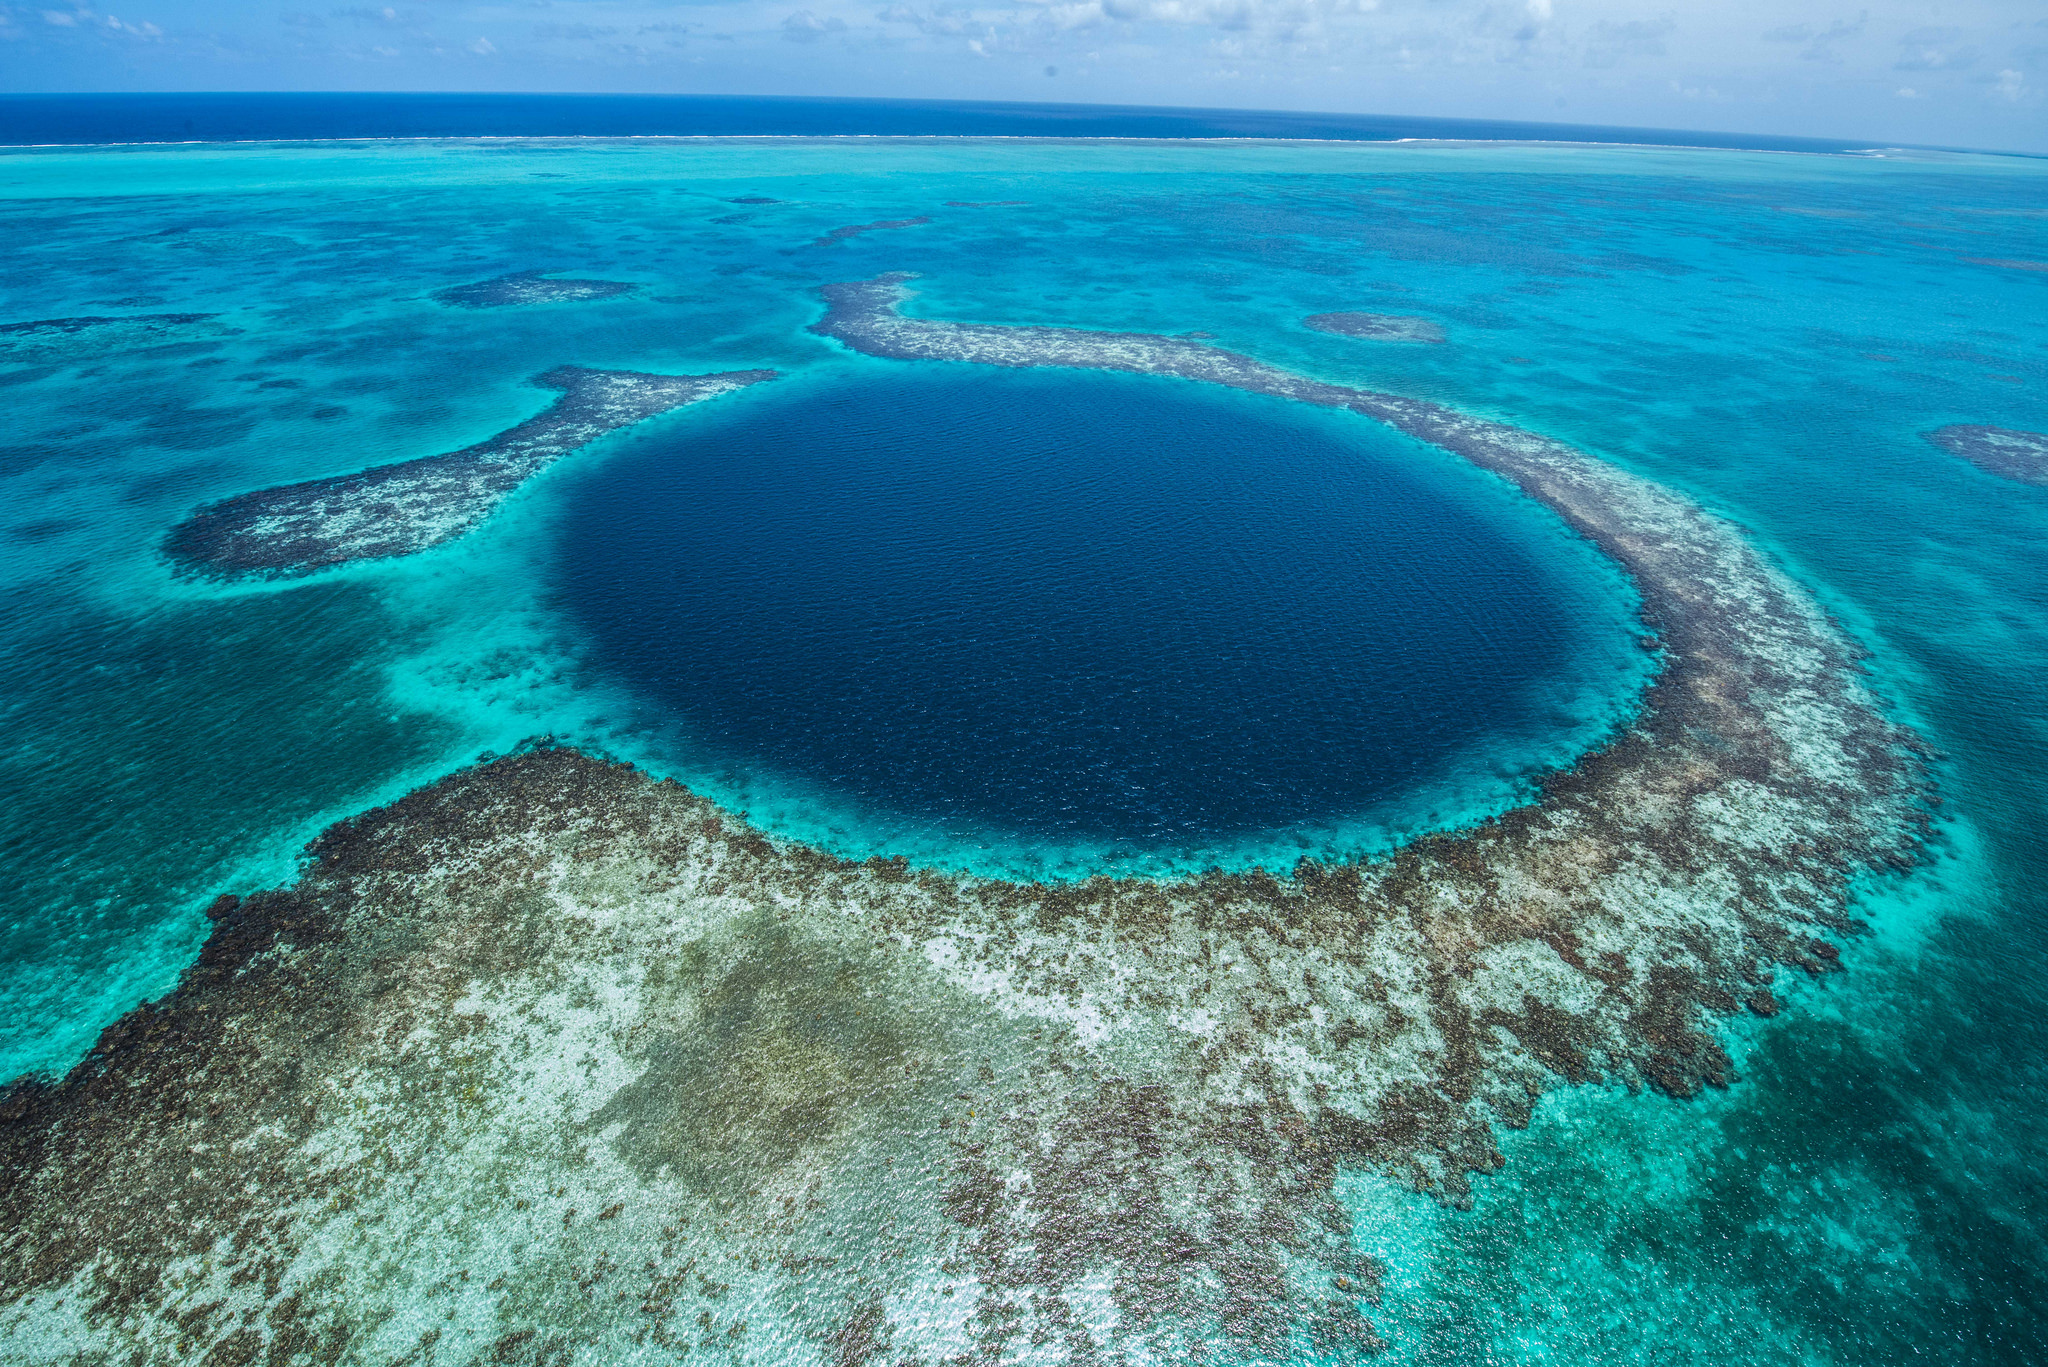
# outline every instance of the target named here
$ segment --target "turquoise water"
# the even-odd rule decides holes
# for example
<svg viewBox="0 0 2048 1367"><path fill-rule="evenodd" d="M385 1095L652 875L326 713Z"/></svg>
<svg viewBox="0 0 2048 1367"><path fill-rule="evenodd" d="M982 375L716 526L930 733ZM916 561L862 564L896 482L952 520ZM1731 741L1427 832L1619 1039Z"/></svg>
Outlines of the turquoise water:
<svg viewBox="0 0 2048 1367"><path fill-rule="evenodd" d="M323 823L543 731L687 768L693 756L585 653L587 638L543 573L564 514L591 479L775 395L772 384L611 437L537 479L476 534L413 560L284 588L211 589L172 580L153 548L195 505L260 486L459 448L532 415L549 399L520 380L558 363L674 372L776 367L791 388L881 368L808 333L819 283L899 269L922 273L915 310L935 317L1214 334L1218 344L1306 374L1434 400L1561 438L1690 494L1741 523L1872 647L1879 683L1945 754L1940 861L1865 898L1877 934L1847 953L1851 973L1794 994L1786 1012L1731 1039L1742 1080L1694 1103L1581 1088L1548 1099L1465 1212L1357 1181L1346 1197L1399 1231L1385 1319L1397 1361L2037 1361L2048 1349L2041 1140L2048 786L2048 491L1995 480L1917 436L1951 421L2048 430L2048 273L1992 263L2048 261L2048 170L2017 158L1848 157L1584 147L642 141L29 151L0 156L3 320L212 311L216 330L142 350L45 352L0 367L10 421L0 459L0 688L9 726L0 808L0 886L8 887L5 1071L62 1070L114 1014L175 980L212 893L288 878L300 842ZM855 847L901 833L798 785L727 773L733 799L770 827ZM484 311L444 309L433 291L525 268L641 284L617 300ZM1302 316L1341 309L1428 317L1447 331L1443 346L1375 344L1304 329ZM965 852L926 832L920 854L967 865L1029 857L1015 833ZM1313 851L1364 838L1335 811L1305 837ZM811 245L838 226L922 217L930 223ZM1592 722L1599 708L1518 743L1517 759ZM1557 529L1507 506L1485 516L1531 538ZM1611 606L1626 600L1592 565L1579 586ZM1071 872L1072 849L1046 852L1046 873Z"/></svg>

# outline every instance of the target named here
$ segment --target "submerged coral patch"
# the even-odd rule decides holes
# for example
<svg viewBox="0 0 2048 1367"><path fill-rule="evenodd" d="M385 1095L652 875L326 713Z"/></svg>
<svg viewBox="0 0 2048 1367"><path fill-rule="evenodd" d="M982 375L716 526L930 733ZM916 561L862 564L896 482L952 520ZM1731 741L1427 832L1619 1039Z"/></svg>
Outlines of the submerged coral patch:
<svg viewBox="0 0 2048 1367"><path fill-rule="evenodd" d="M1399 342L1441 343L1446 340L1444 329L1432 320L1411 316L1387 315L1359 312L1332 312L1308 316L1302 320L1306 326L1319 331L1368 340Z"/></svg>
<svg viewBox="0 0 2048 1367"><path fill-rule="evenodd" d="M243 494L199 510L167 534L165 552L181 573L214 578L293 578L347 562L409 555L460 536L540 469L609 432L673 409L776 377L773 370L753 370L694 376L667 376L563 366L534 378L535 386L564 391L548 411L474 446L445 454Z"/></svg>
<svg viewBox="0 0 2048 1367"><path fill-rule="evenodd" d="M214 231L172 227L140 240L153 244L185 251L215 255L245 255L302 251L305 245L296 239L276 234L224 230Z"/></svg>
<svg viewBox="0 0 2048 1367"><path fill-rule="evenodd" d="M1776 974L1837 970L1853 876L1915 857L1922 775L1911 735L1883 717L1846 642L1813 599L1723 520L1675 493L1547 438L1415 400L1327 384L1180 338L906 318L897 277L831 287L819 331L869 355L1147 371L1282 395L1387 422L1505 476L1587 535L1633 575L1665 661L1628 733L1546 783L1540 800L1475 829L1420 840L1373 864L1049 885L966 878L779 843L679 786L573 751L541 747L462 772L329 831L293 886L215 905L212 938L173 996L125 1016L61 1086L19 1085L0 1113L0 1353L26 1360L50 1344L91 1344L124 1359L609 1362L690 1352L746 1363L1353 1361L1383 1346L1370 1321L1382 1270L1360 1254L1332 1185L1342 1168L1382 1171L1458 1200L1546 1089L1604 1077L1682 1097L1732 1076L1714 1021L1776 1008Z"/></svg>
<svg viewBox="0 0 2048 1367"><path fill-rule="evenodd" d="M2048 486L2048 434L1982 425L1950 425L1924 434L1934 444L1992 474L2023 483Z"/></svg>
<svg viewBox="0 0 2048 1367"><path fill-rule="evenodd" d="M926 225L932 221L927 215L911 218L892 220L882 220L864 224L848 225L833 229L815 240L811 245L818 246L828 245L873 232L907 228Z"/></svg>
<svg viewBox="0 0 2048 1367"><path fill-rule="evenodd" d="M116 316L82 316L0 324L0 363L26 364L79 359L232 335L237 330L217 321L218 315L210 313L163 313Z"/></svg>
<svg viewBox="0 0 2048 1367"><path fill-rule="evenodd" d="M550 279L544 271L531 270L504 275L485 281L438 291L433 297L444 304L469 308L484 308L549 303L580 302L612 298L635 291L640 287L635 283L588 279Z"/></svg>

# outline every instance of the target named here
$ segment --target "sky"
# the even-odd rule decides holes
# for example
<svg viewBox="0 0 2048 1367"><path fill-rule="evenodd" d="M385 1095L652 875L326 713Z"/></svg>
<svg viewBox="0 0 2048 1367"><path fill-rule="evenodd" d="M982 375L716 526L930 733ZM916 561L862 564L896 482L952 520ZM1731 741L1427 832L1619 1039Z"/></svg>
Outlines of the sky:
<svg viewBox="0 0 2048 1367"><path fill-rule="evenodd" d="M2041 0L1690 0L1051 0L383 0L337 5L311 0L114 0L115 8L82 7L71 0L0 0L0 90L505 90L869 96L1166 105L1528 120L1796 135L2048 152L2048 4Z"/></svg>

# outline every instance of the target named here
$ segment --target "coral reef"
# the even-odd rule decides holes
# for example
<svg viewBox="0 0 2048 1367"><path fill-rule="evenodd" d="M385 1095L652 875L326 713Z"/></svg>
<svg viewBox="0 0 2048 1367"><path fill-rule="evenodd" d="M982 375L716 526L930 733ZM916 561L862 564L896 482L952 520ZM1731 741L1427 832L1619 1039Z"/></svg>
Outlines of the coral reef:
<svg viewBox="0 0 2048 1367"><path fill-rule="evenodd" d="M578 302L610 298L635 291L640 287L634 283L587 279L549 279L543 271L530 270L504 275L488 280L436 292L433 297L440 302L453 306L472 308L500 307L544 303Z"/></svg>
<svg viewBox="0 0 2048 1367"><path fill-rule="evenodd" d="M1305 325L1318 331L1370 340L1398 342L1441 343L1446 340L1443 328L1433 321L1418 317L1352 312L1333 312L1309 316L1303 319Z"/></svg>
<svg viewBox="0 0 2048 1367"><path fill-rule="evenodd" d="M236 330L217 321L218 315L207 313L163 313L119 316L84 316L0 324L0 363L47 363L184 343L235 334Z"/></svg>
<svg viewBox="0 0 2048 1367"><path fill-rule="evenodd" d="M183 574L217 578L293 578L346 562L405 556L461 536L540 469L607 433L664 412L776 377L776 371L756 370L693 376L665 376L564 366L533 378L534 385L564 392L549 410L484 442L458 451L239 495L199 510L169 533L163 547L174 565Z"/></svg>
<svg viewBox="0 0 2048 1367"><path fill-rule="evenodd" d="M885 220L864 224L844 226L834 229L813 241L814 246L828 245L872 232L922 226L931 223L930 217L922 216L897 220Z"/></svg>
<svg viewBox="0 0 2048 1367"><path fill-rule="evenodd" d="M934 322L901 316L904 276L830 287L820 331L872 355L1152 371L1342 407L1397 426L1514 480L1633 574L1664 662L1630 730L1543 785L1540 800L1474 829L1415 841L1381 862L1159 881L1014 884L842 859L774 839L670 782L547 744L477 765L327 832L295 885L216 904L212 936L173 996L125 1016L62 1084L20 1083L0 1110L0 1352L13 1361L374 1361L883 1363L1353 1360L1382 1347L1369 1319L1379 1269L1356 1254L1332 1182L1341 1167L1375 1169L1457 1201L1547 1089L1604 1078L1684 1097L1730 1078L1715 1019L1776 1010L1775 973L1836 971L1855 874L1913 861L1924 776L1912 737L1882 716L1845 641L1812 600L1727 524L1677 494L1548 439L1427 403L1325 384L1181 338Z"/></svg>
<svg viewBox="0 0 2048 1367"><path fill-rule="evenodd" d="M1982 425L1950 425L1924 434L1930 442L1992 474L2023 483L2048 486L2048 434Z"/></svg>

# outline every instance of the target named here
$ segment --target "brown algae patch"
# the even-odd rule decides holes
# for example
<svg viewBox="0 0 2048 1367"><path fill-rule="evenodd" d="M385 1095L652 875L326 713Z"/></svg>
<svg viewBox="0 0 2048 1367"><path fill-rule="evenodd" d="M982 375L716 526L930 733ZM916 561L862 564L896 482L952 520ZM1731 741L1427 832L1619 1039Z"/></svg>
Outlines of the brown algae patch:
<svg viewBox="0 0 2048 1367"><path fill-rule="evenodd" d="M1730 1078L1715 1019L1776 1010L1775 974L1838 969L1854 874L1911 863L1923 818L1913 738L1880 714L1848 645L1809 598L1727 524L1673 493L1544 438L1405 399L1321 384L1180 338L926 323L897 314L898 280L837 287L823 330L873 354L1164 371L1354 408L1510 477L1611 553L1635 578L1665 661L1629 731L1545 784L1539 801L1471 830L1418 840L1376 864L1044 885L964 878L776 842L676 784L546 745L460 773L329 831L296 885L216 905L214 934L174 995L129 1014L62 1085L20 1084L6 1100L0 1354L17 1361L992 1363L1343 1360L1371 1356L1377 1276L1331 1193L1340 1168L1376 1169L1457 1201L1546 1089L1601 1078L1682 1097Z"/></svg>

